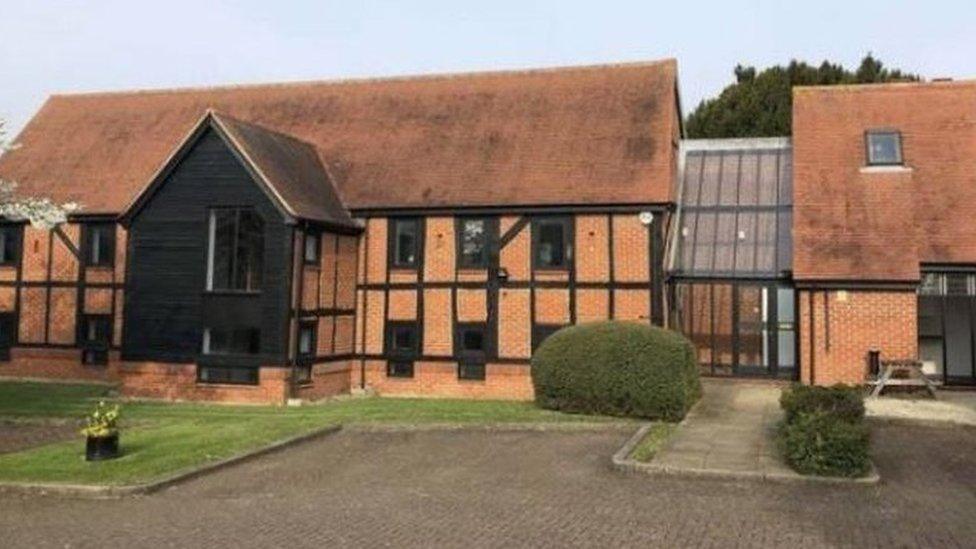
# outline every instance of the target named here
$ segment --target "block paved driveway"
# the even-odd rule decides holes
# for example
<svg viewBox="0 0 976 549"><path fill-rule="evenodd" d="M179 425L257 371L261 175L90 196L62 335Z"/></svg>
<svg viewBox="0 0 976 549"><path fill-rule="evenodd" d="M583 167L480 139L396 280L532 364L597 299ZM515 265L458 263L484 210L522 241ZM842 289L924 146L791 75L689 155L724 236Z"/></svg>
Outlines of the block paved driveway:
<svg viewBox="0 0 976 549"><path fill-rule="evenodd" d="M365 433L348 431L201 478L149 497L110 501L67 500L50 497L0 495L0 545L5 547L128 546L214 547L393 546L514 547L624 546L793 547L848 546L972 546L976 541L976 429L880 424L875 430L875 456L884 480L877 487L844 487L696 480L624 475L609 468L609 456L626 440L630 431L456 432Z"/></svg>

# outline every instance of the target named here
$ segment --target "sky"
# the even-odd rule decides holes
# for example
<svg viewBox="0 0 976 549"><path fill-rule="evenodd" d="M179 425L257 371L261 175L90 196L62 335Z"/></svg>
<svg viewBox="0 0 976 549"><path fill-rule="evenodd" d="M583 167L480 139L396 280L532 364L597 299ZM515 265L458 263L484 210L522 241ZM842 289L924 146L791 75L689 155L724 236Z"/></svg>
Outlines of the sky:
<svg viewBox="0 0 976 549"><path fill-rule="evenodd" d="M798 59L818 63L826 58L853 68L867 51L891 66L933 77L976 78L976 3L971 1L809 0L802 2L749 1L536 1L527 0L453 1L311 0L241 1L173 0L147 2L142 0L0 0L0 116L15 134L52 93L250 83L523 68L649 60L670 57L678 58L681 99L685 113L732 81L732 69L739 63L763 67Z"/></svg>

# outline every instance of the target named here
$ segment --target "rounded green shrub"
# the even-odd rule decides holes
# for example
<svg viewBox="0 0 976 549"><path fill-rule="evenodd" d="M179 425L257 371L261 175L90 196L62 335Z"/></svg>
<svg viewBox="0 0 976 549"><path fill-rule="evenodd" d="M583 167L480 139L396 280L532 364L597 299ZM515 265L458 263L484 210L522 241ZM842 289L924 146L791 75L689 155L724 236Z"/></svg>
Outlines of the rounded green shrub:
<svg viewBox="0 0 976 549"><path fill-rule="evenodd" d="M692 345L686 338L676 332L638 323L609 321L566 327L547 338L533 356L531 372L537 404L544 408L573 412L635 417L676 421L682 419L701 393L699 374Z"/></svg>
<svg viewBox="0 0 976 549"><path fill-rule="evenodd" d="M858 477L867 474L870 467L869 456L869 430L863 421L848 421L828 412L816 411L799 413L793 420L782 423L780 434L780 442L785 459L792 468L801 474L827 476Z"/></svg>

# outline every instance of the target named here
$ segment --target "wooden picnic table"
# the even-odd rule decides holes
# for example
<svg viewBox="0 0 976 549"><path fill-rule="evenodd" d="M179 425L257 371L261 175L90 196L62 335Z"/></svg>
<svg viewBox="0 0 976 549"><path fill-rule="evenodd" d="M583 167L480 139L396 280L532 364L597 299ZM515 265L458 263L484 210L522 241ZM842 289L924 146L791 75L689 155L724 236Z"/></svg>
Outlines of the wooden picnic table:
<svg viewBox="0 0 976 549"><path fill-rule="evenodd" d="M922 362L914 359L902 359L898 360L881 360L877 378L868 383L875 386L870 396L880 396L885 387L892 386L916 386L925 387L933 398L937 398L936 391L936 384L925 375L922 369ZM897 372L905 372L907 376L894 377Z"/></svg>

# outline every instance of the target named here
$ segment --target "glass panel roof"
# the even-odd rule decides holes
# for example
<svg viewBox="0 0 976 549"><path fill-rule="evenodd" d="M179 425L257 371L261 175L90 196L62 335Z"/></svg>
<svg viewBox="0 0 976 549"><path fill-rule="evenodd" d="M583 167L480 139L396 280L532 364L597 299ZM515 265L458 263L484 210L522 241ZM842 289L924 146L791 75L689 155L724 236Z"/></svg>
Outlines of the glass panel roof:
<svg viewBox="0 0 976 549"><path fill-rule="evenodd" d="M792 268L792 155L788 141L781 139L758 139L754 140L722 140L688 141L683 144L684 168L681 175L676 222L679 226L672 234L671 275L678 277L715 278L779 278L787 276Z"/></svg>

